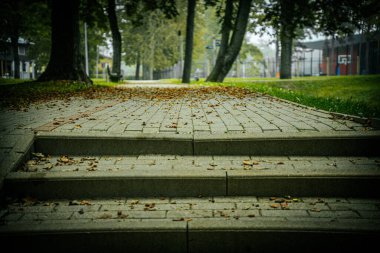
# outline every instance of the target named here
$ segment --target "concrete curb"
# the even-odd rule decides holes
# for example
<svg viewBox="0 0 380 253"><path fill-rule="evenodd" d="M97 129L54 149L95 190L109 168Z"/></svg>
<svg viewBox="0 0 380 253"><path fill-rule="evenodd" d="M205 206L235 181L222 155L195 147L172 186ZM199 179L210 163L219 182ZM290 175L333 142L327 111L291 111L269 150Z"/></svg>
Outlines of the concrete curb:
<svg viewBox="0 0 380 253"><path fill-rule="evenodd" d="M187 241L186 232L186 223L179 222L175 223L170 221L152 221L148 222L134 221L119 221L93 223L53 224L46 224L18 226L0 226L0 240L2 245L8 245L13 249L30 251L31 249L41 252L51 252L52 248L56 252L86 252L90 251L97 252L124 252L132 250L136 252L186 252Z"/></svg>
<svg viewBox="0 0 380 253"><path fill-rule="evenodd" d="M380 184L380 172L329 173L294 175L272 175L245 173L229 171L186 171L160 170L158 171L110 172L71 172L37 173L14 172L9 174L5 181L5 190L8 195L17 197L29 195L34 196L39 199L70 198L74 199L87 198L134 197L148 197L152 196L177 197L218 196L279 196L283 195L304 196L370 197L379 197L378 185Z"/></svg>
<svg viewBox="0 0 380 253"><path fill-rule="evenodd" d="M192 138L187 135L180 135L176 136L170 135L137 134L119 135L104 135L75 134L58 134L51 133L47 134L36 134L35 149L39 152L54 155L64 154L75 155L118 155L163 154L168 154L189 155L193 155L193 147Z"/></svg>
<svg viewBox="0 0 380 253"><path fill-rule="evenodd" d="M54 155L64 154L73 155L130 155L153 154L198 155L298 155L321 156L373 156L380 155L380 148L378 148L380 141L380 131L372 131L359 133L343 132L338 134L328 132L308 133L286 134L231 134L215 135L207 134L183 135L163 134L131 134L119 136L102 134L96 135L43 133L37 134L34 146L38 152Z"/></svg>
<svg viewBox="0 0 380 253"><path fill-rule="evenodd" d="M8 245L15 249L38 250L42 252L50 251L53 246L55 252L82 252L86 251L105 252L123 252L127 249L139 252L263 252L272 252L276 250L302 252L320 252L325 248L343 250L362 249L363 245L370 246L377 246L377 239L380 234L378 222L349 221L329 222L292 221L275 221L255 219L249 220L235 220L196 219L186 222L176 222L165 220L154 220L147 222L124 220L118 221L114 220L96 223L70 223L27 225L9 225L0 227L0 240L3 245Z"/></svg>

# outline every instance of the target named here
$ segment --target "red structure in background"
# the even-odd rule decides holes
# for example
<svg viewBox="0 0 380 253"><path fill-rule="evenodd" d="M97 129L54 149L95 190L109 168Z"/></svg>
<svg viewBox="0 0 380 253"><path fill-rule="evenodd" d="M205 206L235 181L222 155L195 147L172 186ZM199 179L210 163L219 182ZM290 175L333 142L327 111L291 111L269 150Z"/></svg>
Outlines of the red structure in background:
<svg viewBox="0 0 380 253"><path fill-rule="evenodd" d="M309 42L304 42L298 43L298 46L315 50L322 50L322 58L319 65L320 69L320 75L345 75L368 74L380 74L380 33L372 34L367 35L360 35L362 34L355 35L341 39L336 39L324 40Z"/></svg>

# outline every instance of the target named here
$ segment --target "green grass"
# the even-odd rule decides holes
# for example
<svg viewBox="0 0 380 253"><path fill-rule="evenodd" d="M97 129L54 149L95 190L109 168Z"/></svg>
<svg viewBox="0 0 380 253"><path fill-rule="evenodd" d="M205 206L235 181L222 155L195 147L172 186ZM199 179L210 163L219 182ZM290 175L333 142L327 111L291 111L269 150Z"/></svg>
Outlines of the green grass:
<svg viewBox="0 0 380 253"><path fill-rule="evenodd" d="M322 77L311 77L295 78L287 80L281 80L273 78L226 78L224 83L208 83L203 80L191 83L210 86L218 85L240 87L263 93L295 102L320 109L343 113L369 117L380 117L380 75L367 75L365 76L344 76Z"/></svg>

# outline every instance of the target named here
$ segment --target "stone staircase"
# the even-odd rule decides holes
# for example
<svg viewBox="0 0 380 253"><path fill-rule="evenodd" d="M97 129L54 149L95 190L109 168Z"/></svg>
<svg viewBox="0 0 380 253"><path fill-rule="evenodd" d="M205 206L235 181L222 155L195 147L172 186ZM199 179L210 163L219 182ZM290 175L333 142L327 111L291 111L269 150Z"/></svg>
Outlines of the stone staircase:
<svg viewBox="0 0 380 253"><path fill-rule="evenodd" d="M380 164L379 131L363 133L316 133L244 135L158 135L140 134L124 136L45 133L36 135L24 157L7 176L4 182L6 201L1 211L0 242L17 250L30 250L66 252L104 251L119 252L137 251L142 252L272 252L276 250L302 252L319 252L323 250L359 250L365 247L376 246L380 233Z"/></svg>

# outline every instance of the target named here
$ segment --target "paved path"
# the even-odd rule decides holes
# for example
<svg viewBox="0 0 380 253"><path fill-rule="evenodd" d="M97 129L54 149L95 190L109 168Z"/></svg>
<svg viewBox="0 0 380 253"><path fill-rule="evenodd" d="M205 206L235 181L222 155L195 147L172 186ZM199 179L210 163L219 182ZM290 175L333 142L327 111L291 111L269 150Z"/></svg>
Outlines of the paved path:
<svg viewBox="0 0 380 253"><path fill-rule="evenodd" d="M85 200L62 200L40 201L30 198L26 198L19 202L12 199L5 209L1 210L0 217L2 223L9 224L73 223L133 220L142 222L147 221L161 220L190 222L193 220L202 219L206 222L214 220L264 220L296 222L341 222L354 220L371 223L380 221L380 203L378 199L312 198L286 197L250 197L222 197L178 198L149 198Z"/></svg>
<svg viewBox="0 0 380 253"><path fill-rule="evenodd" d="M125 88L130 94L130 98L96 99L73 98L65 100L52 101L42 104L33 104L28 108L22 111L16 111L5 108L0 108L0 157L1 177L3 177L4 169L14 162L23 150L18 148L23 142L19 136L31 135L39 131L67 133L110 133L114 134L137 133L193 134L197 133L218 134L246 134L276 132L280 133L317 132L348 132L367 131L372 129L364 125L347 119L340 119L326 112L319 111L248 92L240 94L228 93L228 90L215 90L203 88L190 88L175 84L182 89L163 89ZM154 83L150 84L160 86Z"/></svg>
<svg viewBox="0 0 380 253"><path fill-rule="evenodd" d="M370 129L361 124L348 120L337 118L328 113L301 107L268 97L256 95L247 95L239 98L221 94L207 94L197 95L197 89L189 89L188 95L181 98L162 99L133 97L125 101L115 100L102 100L96 99L88 100L75 98L67 101L56 101L41 105L33 105L26 111L10 111L4 108L0 111L0 131L1 135L16 133L22 130L30 130L68 132L105 132L121 134L125 132L160 133L193 133L197 132L218 133L247 133L280 132L287 133L329 131L365 131ZM46 128L49 123L52 127Z"/></svg>

